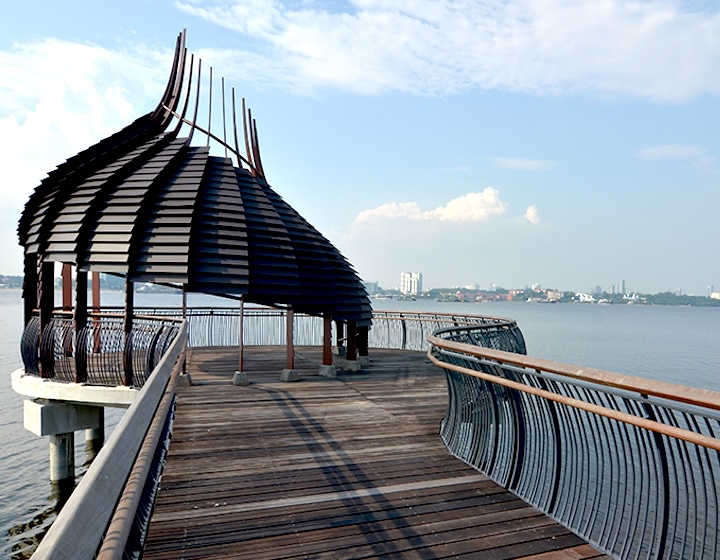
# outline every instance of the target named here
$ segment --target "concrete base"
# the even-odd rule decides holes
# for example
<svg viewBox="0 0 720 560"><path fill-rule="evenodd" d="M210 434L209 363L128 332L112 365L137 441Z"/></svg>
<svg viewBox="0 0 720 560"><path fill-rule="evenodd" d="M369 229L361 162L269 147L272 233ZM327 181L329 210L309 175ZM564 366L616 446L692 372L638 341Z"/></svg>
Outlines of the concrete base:
<svg viewBox="0 0 720 560"><path fill-rule="evenodd" d="M369 366L370 362L370 360L369 356L359 356L358 361L361 367L363 368Z"/></svg>
<svg viewBox="0 0 720 560"><path fill-rule="evenodd" d="M50 435L50 481L56 482L75 478L74 443L74 432Z"/></svg>
<svg viewBox="0 0 720 560"><path fill-rule="evenodd" d="M103 407L88 406L54 401L24 400L24 428L34 434L40 436L63 434L85 429L98 429L101 425L100 417L103 412Z"/></svg>
<svg viewBox="0 0 720 560"><path fill-rule="evenodd" d="M280 375L280 381L288 382L299 381L300 377L297 371L293 369L283 369Z"/></svg>
<svg viewBox="0 0 720 560"><path fill-rule="evenodd" d="M345 363L344 369L348 371L358 371L362 368L357 360L346 360Z"/></svg>
<svg viewBox="0 0 720 560"><path fill-rule="evenodd" d="M240 386L249 386L250 382L248 375L246 372L235 371L233 375L233 385Z"/></svg>
<svg viewBox="0 0 720 560"><path fill-rule="evenodd" d="M187 374L179 374L176 380L176 386L190 386L192 385L192 381L191 377L189 373L185 373Z"/></svg>
<svg viewBox="0 0 720 560"><path fill-rule="evenodd" d="M336 367L333 365L321 365L318 372L319 376L330 377L336 377L337 373Z"/></svg>

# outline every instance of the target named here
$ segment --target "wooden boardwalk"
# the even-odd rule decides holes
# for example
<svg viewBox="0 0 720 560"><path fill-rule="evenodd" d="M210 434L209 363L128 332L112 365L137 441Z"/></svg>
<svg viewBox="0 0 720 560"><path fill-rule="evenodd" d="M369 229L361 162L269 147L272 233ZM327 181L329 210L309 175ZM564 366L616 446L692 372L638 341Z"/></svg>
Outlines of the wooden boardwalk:
<svg viewBox="0 0 720 560"><path fill-rule="evenodd" d="M422 353L373 350L371 366L362 372L339 372L338 378L318 378L319 351L298 349L296 366L303 380L291 384L277 381L284 359L283 349L248 349L245 359L252 383L249 387L232 386L231 378L237 362L236 350L194 350L188 367L196 385L180 388L172 441L145 549L144 559L245 558L251 559L310 558L324 559L389 558L426 559L455 558L494 559L531 558L536 560L606 558L573 534L447 453L437 433L447 400L444 376Z"/></svg>

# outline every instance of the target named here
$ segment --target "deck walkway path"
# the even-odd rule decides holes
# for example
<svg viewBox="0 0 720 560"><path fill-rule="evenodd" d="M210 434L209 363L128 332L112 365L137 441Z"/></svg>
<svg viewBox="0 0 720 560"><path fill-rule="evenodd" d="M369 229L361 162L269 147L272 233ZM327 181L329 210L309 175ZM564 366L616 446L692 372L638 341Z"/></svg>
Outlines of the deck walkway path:
<svg viewBox="0 0 720 560"><path fill-rule="evenodd" d="M297 349L296 366L303 380L293 383L279 383L277 374L283 366L283 349L249 348L245 363L252 382L248 387L231 385L238 355L232 349L193 349L189 365L195 386L180 388L172 441L146 545L144 560L192 558L246 558L255 560L289 558L345 559L366 558L402 558L413 559L468 558L478 559L531 558L536 560L606 558L561 526L448 454L437 434L446 403L445 377L421 353L373 350L371 366L362 372L340 372L337 378L318 378L319 350Z"/></svg>

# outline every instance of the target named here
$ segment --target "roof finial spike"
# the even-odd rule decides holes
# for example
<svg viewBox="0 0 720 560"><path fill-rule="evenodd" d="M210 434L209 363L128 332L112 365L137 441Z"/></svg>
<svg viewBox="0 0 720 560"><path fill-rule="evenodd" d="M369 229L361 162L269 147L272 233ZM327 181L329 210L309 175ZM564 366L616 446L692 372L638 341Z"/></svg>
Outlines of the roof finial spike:
<svg viewBox="0 0 720 560"><path fill-rule="evenodd" d="M223 143L225 150L225 156L227 159L228 149L227 143L226 122L226 118L225 95L225 82L224 77L221 78L222 100L222 110L223 132Z"/></svg>
<svg viewBox="0 0 720 560"><path fill-rule="evenodd" d="M213 73L213 69L211 65L209 75L209 89L208 112L208 116L207 139L207 147L209 147L210 141L211 125L212 105Z"/></svg>
<svg viewBox="0 0 720 560"><path fill-rule="evenodd" d="M237 159L238 163L238 167L242 167L241 158L239 148L238 138L237 133L236 110L235 97L235 89L234 86L231 90L232 106L233 130L234 138L235 152Z"/></svg>
<svg viewBox="0 0 720 560"><path fill-rule="evenodd" d="M249 137L248 132L248 123L247 125L246 114L250 111L246 111L245 98L242 98L243 125L244 136L245 142L245 146L247 158L250 163L251 167L251 173L256 177L255 165L253 161L252 153L250 149Z"/></svg>

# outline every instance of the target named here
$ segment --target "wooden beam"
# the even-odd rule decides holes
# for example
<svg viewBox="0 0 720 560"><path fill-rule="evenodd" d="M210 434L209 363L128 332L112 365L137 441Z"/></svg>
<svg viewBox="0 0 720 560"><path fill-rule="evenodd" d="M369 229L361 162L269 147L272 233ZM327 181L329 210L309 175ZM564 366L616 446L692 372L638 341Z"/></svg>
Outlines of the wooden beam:
<svg viewBox="0 0 720 560"><path fill-rule="evenodd" d="M357 343L356 338L357 332L356 321L347 321L347 346L346 359L350 361L355 361L357 358Z"/></svg>
<svg viewBox="0 0 720 560"><path fill-rule="evenodd" d="M72 282L71 265L68 263L63 263L61 271L62 283L62 306L63 310L68 311L72 309Z"/></svg>
<svg viewBox="0 0 720 560"><path fill-rule="evenodd" d="M330 366L333 365L332 344L332 319L328 314L323 317L323 352L322 365Z"/></svg>
<svg viewBox="0 0 720 560"><path fill-rule="evenodd" d="M294 353L293 332L294 314L293 309L289 307L286 314L286 330L287 334L286 355L286 367L289 371L294 369Z"/></svg>

